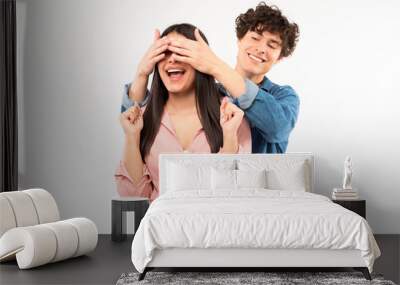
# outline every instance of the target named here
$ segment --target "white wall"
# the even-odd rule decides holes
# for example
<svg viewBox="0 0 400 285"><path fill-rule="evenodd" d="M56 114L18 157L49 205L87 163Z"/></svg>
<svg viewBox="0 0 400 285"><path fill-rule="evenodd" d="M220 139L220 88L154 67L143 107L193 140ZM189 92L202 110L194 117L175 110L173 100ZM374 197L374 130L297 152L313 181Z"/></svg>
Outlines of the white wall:
<svg viewBox="0 0 400 285"><path fill-rule="evenodd" d="M18 34L18 87L20 119L20 188L39 186L52 192L58 202L62 217L86 216L94 220L101 233L110 233L110 198L116 194L113 173L122 151L122 132L118 123L122 85L132 78L137 64L152 39L154 28L164 29L171 24L179 22L190 22L200 27L208 38L214 51L233 66L235 60L236 46L234 27L234 18L249 7L257 5L257 1L161 1L97 0L17 0ZM400 163L399 106L400 88L395 80L400 78L400 42L398 38L400 2L396 1L294 1L273 1L289 18L299 24L301 33L300 41L294 55L277 66L268 75L276 83L293 85L302 99L299 119L291 137L288 152L311 151L316 155L317 169L317 193L329 195L332 187L340 186L344 159L347 154L352 155L355 166L354 182L367 202L367 217L375 233L400 233L400 177L398 167Z"/></svg>

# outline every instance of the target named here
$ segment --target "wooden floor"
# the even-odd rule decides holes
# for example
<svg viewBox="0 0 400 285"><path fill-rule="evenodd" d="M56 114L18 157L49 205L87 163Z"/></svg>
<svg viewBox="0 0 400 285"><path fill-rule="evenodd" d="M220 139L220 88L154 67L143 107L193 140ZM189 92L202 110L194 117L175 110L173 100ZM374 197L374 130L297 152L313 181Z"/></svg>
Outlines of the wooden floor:
<svg viewBox="0 0 400 285"><path fill-rule="evenodd" d="M111 241L110 235L100 235L98 245L95 251L87 256L83 256L27 270L19 270L15 261L0 264L0 285L17 284L115 284L121 274L125 272L133 272L134 268L131 262L130 256L130 252L132 237L129 237L125 242L117 243ZM384 274L385 278L393 281L399 284L400 274L400 235L376 235L375 237L383 254L376 262L374 268L374 272L380 273Z"/></svg>

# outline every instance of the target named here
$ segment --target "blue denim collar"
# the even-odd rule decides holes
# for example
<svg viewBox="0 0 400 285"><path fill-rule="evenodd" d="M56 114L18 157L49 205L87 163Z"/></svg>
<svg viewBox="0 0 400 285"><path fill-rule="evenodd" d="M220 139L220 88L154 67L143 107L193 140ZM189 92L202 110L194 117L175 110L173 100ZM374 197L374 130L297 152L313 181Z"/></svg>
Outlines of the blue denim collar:
<svg viewBox="0 0 400 285"><path fill-rule="evenodd" d="M270 92L273 85L273 84L265 75L264 78L258 86L268 92Z"/></svg>

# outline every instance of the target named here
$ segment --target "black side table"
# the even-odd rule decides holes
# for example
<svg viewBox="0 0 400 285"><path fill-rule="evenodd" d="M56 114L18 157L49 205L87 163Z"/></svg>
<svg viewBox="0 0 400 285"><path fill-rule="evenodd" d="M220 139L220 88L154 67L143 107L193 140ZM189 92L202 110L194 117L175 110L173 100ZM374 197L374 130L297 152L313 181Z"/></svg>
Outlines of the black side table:
<svg viewBox="0 0 400 285"><path fill-rule="evenodd" d="M126 240L127 236L126 231L126 211L133 211L135 216L135 234L140 223L146 212L149 206L149 199L141 197L117 197L112 199L112 236L112 241L121 241Z"/></svg>
<svg viewBox="0 0 400 285"><path fill-rule="evenodd" d="M347 209L352 211L356 213L362 217L366 219L366 200L332 200L333 202L338 204Z"/></svg>

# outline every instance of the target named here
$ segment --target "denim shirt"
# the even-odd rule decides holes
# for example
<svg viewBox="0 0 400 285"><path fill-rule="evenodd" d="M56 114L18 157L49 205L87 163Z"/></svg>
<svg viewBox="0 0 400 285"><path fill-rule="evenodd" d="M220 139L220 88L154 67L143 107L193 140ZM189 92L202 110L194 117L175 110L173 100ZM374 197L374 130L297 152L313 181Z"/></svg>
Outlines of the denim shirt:
<svg viewBox="0 0 400 285"><path fill-rule="evenodd" d="M251 128L252 144L252 153L285 153L287 148L289 136L295 125L298 115L300 102L299 98L294 89L287 85L281 86L272 82L266 76L258 86L249 79L245 79L246 89L245 93L237 98L231 98L231 101L243 110ZM128 96L130 84L126 84L121 107L121 112L123 112L135 103ZM148 103L150 93L147 89L145 99L138 104L142 107ZM223 86L219 84L219 91L225 96L230 96Z"/></svg>

